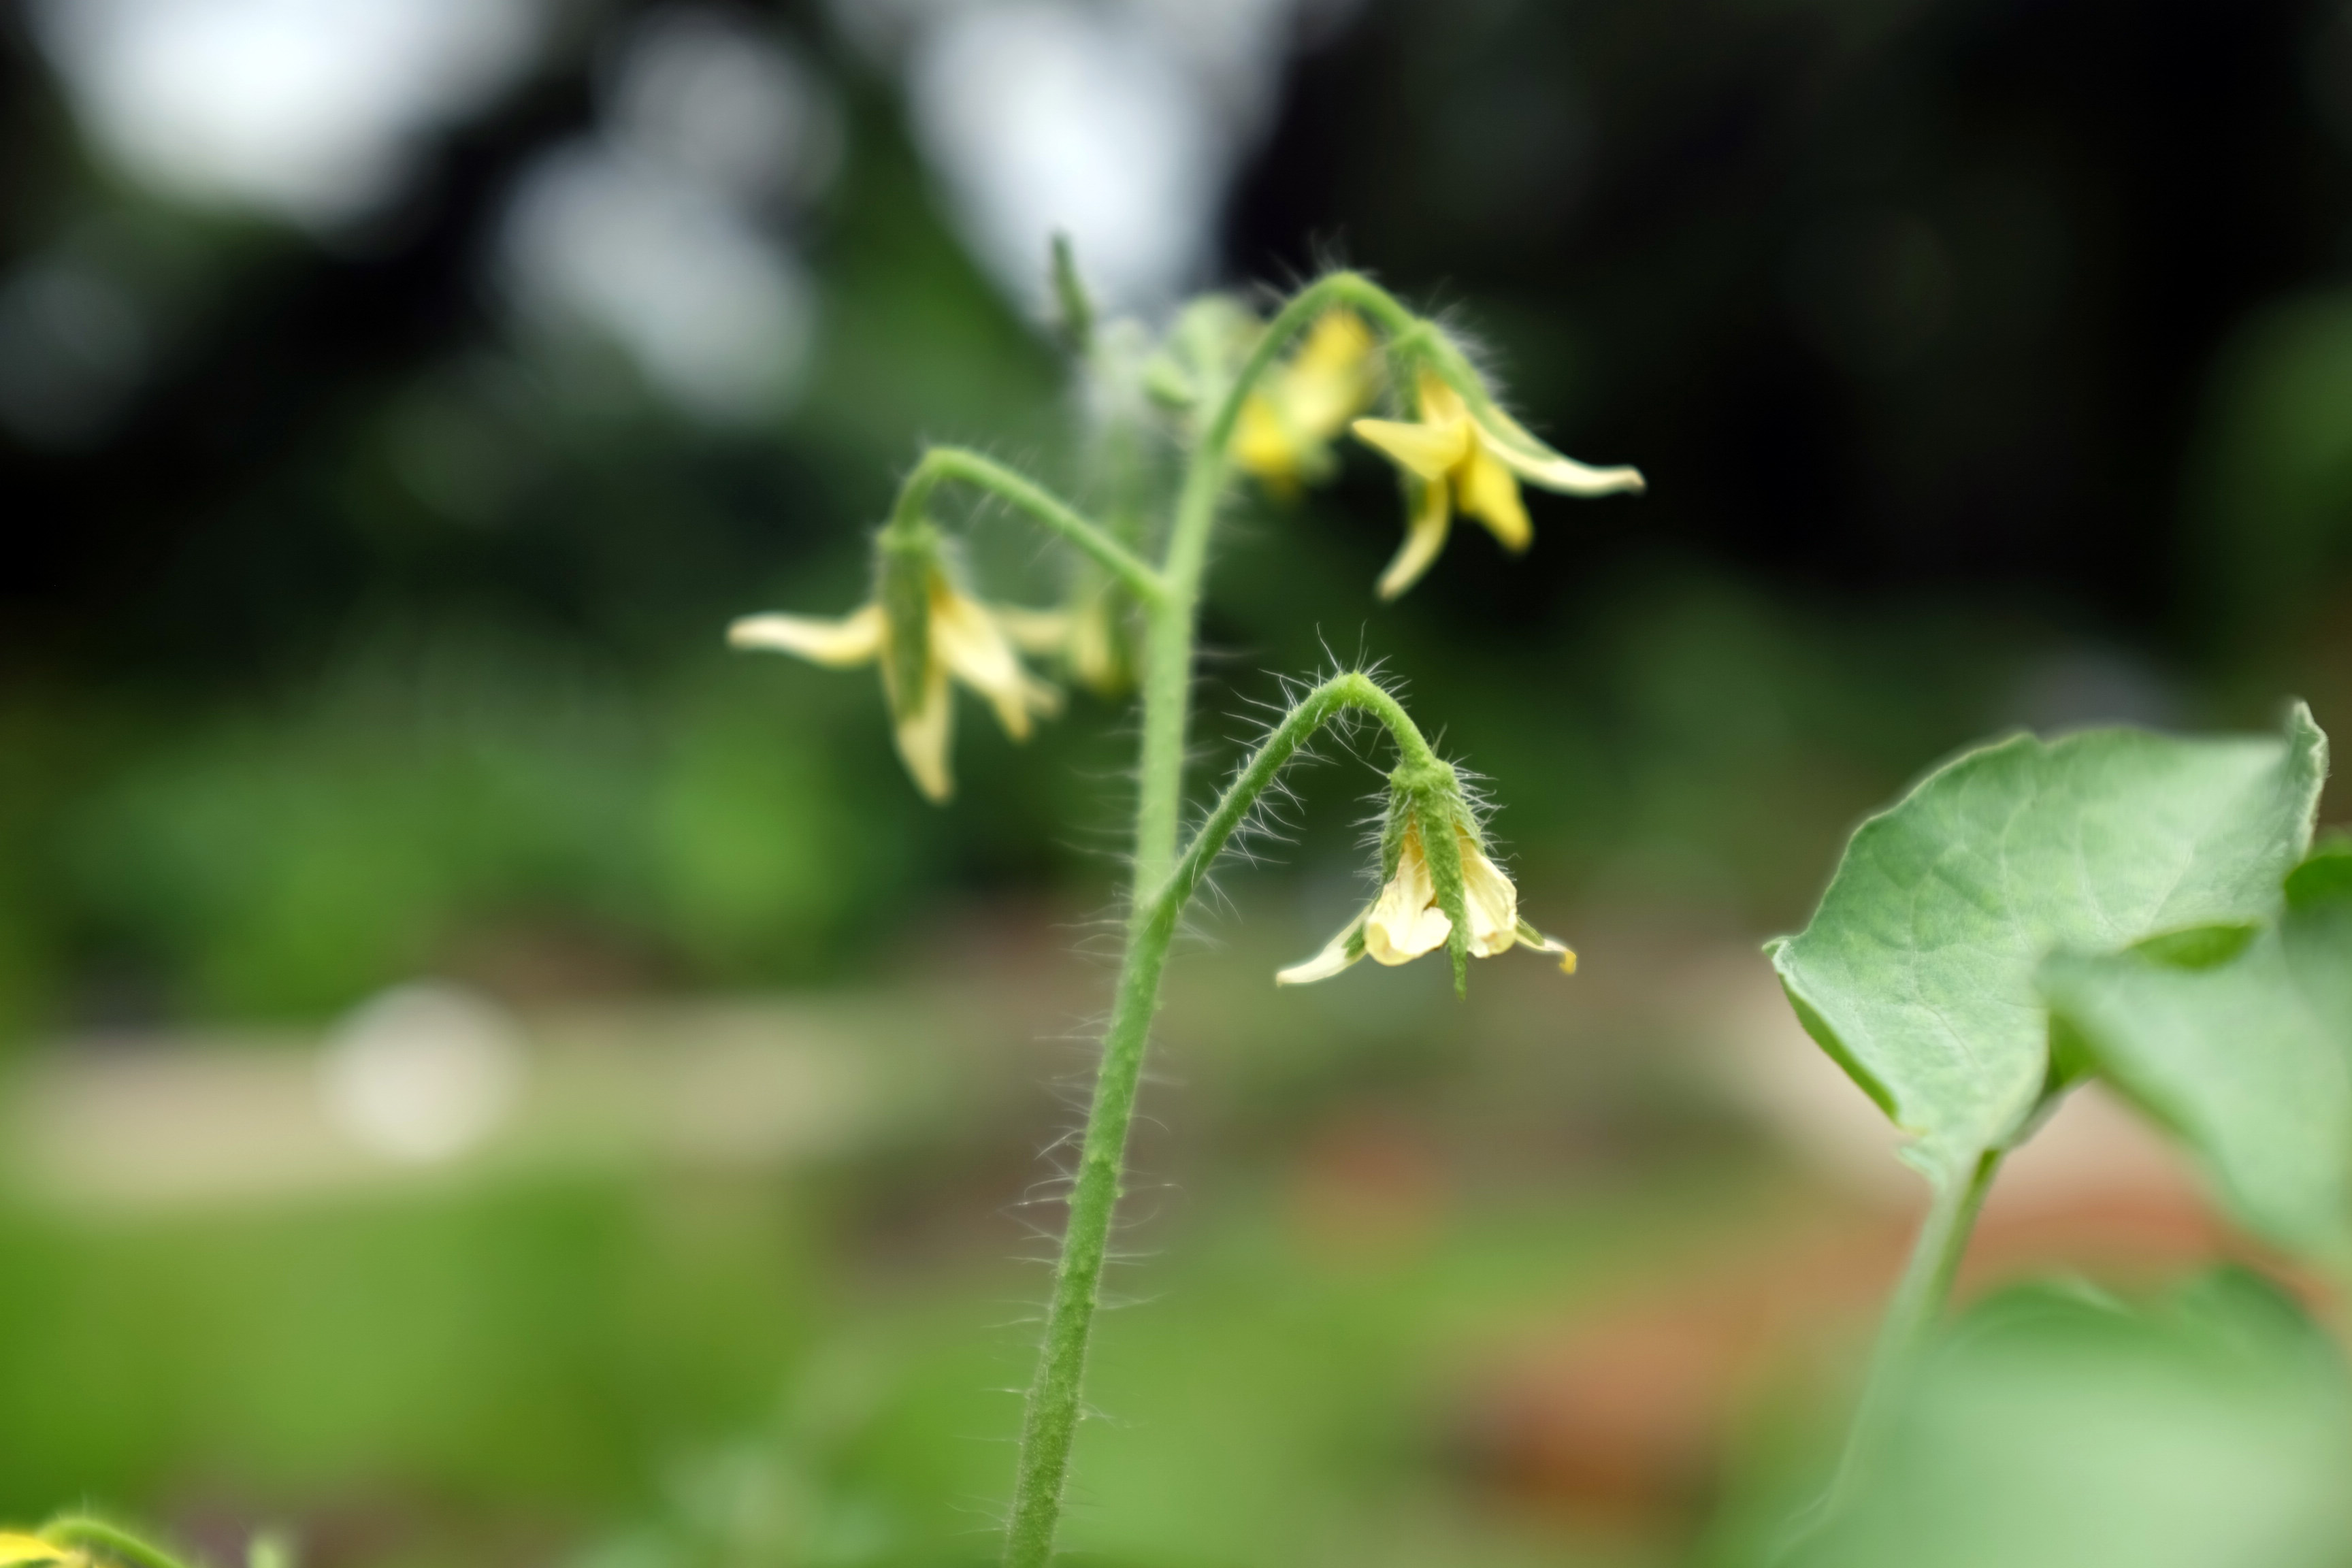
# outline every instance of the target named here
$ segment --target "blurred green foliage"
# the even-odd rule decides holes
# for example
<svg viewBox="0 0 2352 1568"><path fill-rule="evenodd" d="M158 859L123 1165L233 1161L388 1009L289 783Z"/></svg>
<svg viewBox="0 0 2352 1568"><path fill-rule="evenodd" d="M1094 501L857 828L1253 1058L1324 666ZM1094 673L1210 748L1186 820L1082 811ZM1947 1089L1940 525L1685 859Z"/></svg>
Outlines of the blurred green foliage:
<svg viewBox="0 0 2352 1568"><path fill-rule="evenodd" d="M2352 1457L2352 1392L2341 1350L2288 1298L2251 1274L2226 1271L2189 1284L2143 1310L2063 1287L2025 1289L1984 1303L1960 1323L1918 1391L1860 1507L1791 1560L1808 1564L1943 1564L2144 1568L2241 1563L2273 1568L2322 1568L2352 1555L2352 1504L2341 1481Z"/></svg>
<svg viewBox="0 0 2352 1568"><path fill-rule="evenodd" d="M63 1498L141 1499L170 1520L284 1521L334 1563L563 1561L593 1565L967 1563L993 1558L991 1510L1008 1481L1011 1382L1028 1354L1019 1308L1036 1282L993 1256L877 1269L842 1188L824 1180L794 1190L631 1171L599 1179L473 1181L446 1191L269 1210L68 1223L19 1210L0 1218L0 1246L37 1286L0 1302L0 1403L11 1412L0 1469L0 1516L34 1517ZM1509 1208L1406 1245L1308 1247L1260 1173L1208 1188L1174 1269L1155 1268L1153 1308L1108 1319L1070 1545L1076 1560L1144 1564L1227 1563L1269 1552L1304 1563L1614 1563L1651 1561L1657 1542L1635 1532L1467 1507L1443 1451L1463 1346L1508 1342L1580 1283L1711 1233L1747 1203L1718 1177L1667 1184L1629 1204Z"/></svg>

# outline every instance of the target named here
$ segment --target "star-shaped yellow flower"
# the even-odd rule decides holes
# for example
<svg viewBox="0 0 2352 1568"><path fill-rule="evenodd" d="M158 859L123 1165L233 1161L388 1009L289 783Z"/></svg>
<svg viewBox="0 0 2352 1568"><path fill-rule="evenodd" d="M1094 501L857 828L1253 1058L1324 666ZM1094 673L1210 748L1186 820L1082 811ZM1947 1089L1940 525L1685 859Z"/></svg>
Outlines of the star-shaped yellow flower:
<svg viewBox="0 0 2352 1568"><path fill-rule="evenodd" d="M1363 418L1353 421L1352 432L1391 459L1407 476L1410 511L1405 542L1378 583L1380 597L1391 600L1417 581L1444 546L1455 507L1477 520L1513 552L1524 550L1532 540L1532 528L1518 489L1521 479L1560 493L1587 496L1641 491L1646 484L1637 468L1594 468L1556 453L1483 397L1475 407L1441 375L1424 365L1415 381L1416 421Z"/></svg>
<svg viewBox="0 0 2352 1568"><path fill-rule="evenodd" d="M1020 742L1031 733L1033 716L1050 715L1059 708L1059 693L1028 674L995 611L957 590L934 555L920 550L898 550L885 543L882 588L875 600L839 620L773 613L743 617L730 626L728 639L736 647L787 652L832 668L849 668L879 661L900 756L919 790L936 804L951 797L953 786L949 763L953 722L950 676L988 700L1008 735Z"/></svg>
<svg viewBox="0 0 2352 1568"><path fill-rule="evenodd" d="M1277 984L1308 984L1336 975L1368 955L1381 965L1398 966L1445 945L1453 931L1453 921L1441 907L1420 822L1404 827L1395 869L1375 899L1314 958L1277 973ZM1460 858L1468 952L1478 957L1495 956L1517 945L1561 956L1561 971L1573 973L1577 957L1566 945L1541 934L1518 918L1517 889L1468 828L1453 824Z"/></svg>
<svg viewBox="0 0 2352 1568"><path fill-rule="evenodd" d="M1267 374L1243 405L1233 447L1234 461L1278 493L1286 495L1328 473L1331 464L1328 445L1372 398L1380 381L1377 347L1371 331L1354 311L1339 308L1324 313L1309 331L1303 345L1290 361Z"/></svg>

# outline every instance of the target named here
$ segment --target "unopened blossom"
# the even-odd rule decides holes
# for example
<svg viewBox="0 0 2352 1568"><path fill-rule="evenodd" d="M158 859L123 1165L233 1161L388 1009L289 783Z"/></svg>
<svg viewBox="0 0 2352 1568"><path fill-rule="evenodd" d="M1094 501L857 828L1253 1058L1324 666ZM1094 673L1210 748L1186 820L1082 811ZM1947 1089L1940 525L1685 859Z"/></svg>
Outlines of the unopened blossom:
<svg viewBox="0 0 2352 1568"><path fill-rule="evenodd" d="M1007 734L1017 742L1028 738L1033 718L1056 711L1060 697L1024 668L997 611L959 592L934 558L922 554L894 568L886 546L884 585L876 599L839 620L772 613L743 617L730 625L728 640L736 647L787 652L836 668L879 662L899 754L921 794L937 804L950 797L953 786L950 764L953 720L950 677L974 690L992 706Z"/></svg>
<svg viewBox="0 0 2352 1568"><path fill-rule="evenodd" d="M1445 945L1453 933L1453 921L1441 906L1420 822L1404 827L1395 868L1372 902L1312 959L1277 973L1277 984L1305 984L1330 978L1367 956L1384 965L1400 965ZM1561 942L1545 936L1518 918L1517 889L1468 827L1457 822L1446 826L1455 836L1461 862L1467 950L1474 956L1493 957L1517 945L1559 955L1563 973L1574 973L1576 955Z"/></svg>
<svg viewBox="0 0 2352 1568"><path fill-rule="evenodd" d="M1587 496L1641 491L1646 484L1637 469L1626 467L1596 469L1552 450L1482 396L1475 407L1444 377L1424 365L1414 381L1416 419L1406 421L1364 417L1352 422L1353 433L1395 462L1407 477L1409 513L1405 541L1378 583L1381 598L1394 598L1416 582L1444 548L1456 508L1478 521L1509 551L1523 551L1532 540L1532 528L1518 488L1521 479L1560 493Z"/></svg>
<svg viewBox="0 0 2352 1568"><path fill-rule="evenodd" d="M1354 311L1337 308L1321 316L1308 332L1302 347L1291 360L1267 373L1243 405L1234 440L1234 461L1279 493L1289 493L1326 474L1330 467L1328 445L1372 399L1380 381L1376 344L1371 331Z"/></svg>
<svg viewBox="0 0 2352 1568"><path fill-rule="evenodd" d="M1123 695L1133 684L1132 658L1122 619L1127 601L1118 586L1105 577L1082 581L1065 607L1049 610L992 605L991 612L1010 642L1023 653L1055 658L1068 676L1100 697L1110 700Z"/></svg>

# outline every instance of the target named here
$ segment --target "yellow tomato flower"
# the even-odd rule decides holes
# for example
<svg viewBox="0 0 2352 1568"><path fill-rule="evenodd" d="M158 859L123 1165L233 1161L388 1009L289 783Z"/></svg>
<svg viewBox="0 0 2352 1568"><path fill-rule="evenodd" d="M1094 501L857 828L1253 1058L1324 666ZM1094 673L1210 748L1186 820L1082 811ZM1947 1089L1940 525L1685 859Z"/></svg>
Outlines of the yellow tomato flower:
<svg viewBox="0 0 2352 1568"><path fill-rule="evenodd" d="M36 1536L0 1531L0 1568L30 1568L34 1565L55 1564L61 1568L79 1568L88 1561L76 1552L55 1545Z"/></svg>
<svg viewBox="0 0 2352 1568"><path fill-rule="evenodd" d="M1234 461L1279 493L1293 493L1301 484L1323 478L1331 466L1328 445L1370 400L1378 385L1379 365L1373 333L1354 311L1338 308L1322 315L1309 331L1302 347L1289 362L1265 374L1243 406L1234 442Z"/></svg>
<svg viewBox="0 0 2352 1568"><path fill-rule="evenodd" d="M1444 377L1425 366L1415 380L1417 420L1356 419L1352 432L1395 462L1407 477L1409 510L1406 540L1378 584L1380 597L1391 600L1418 580L1445 544L1455 507L1477 520L1509 551L1523 551L1532 540L1532 528L1518 489L1521 479L1559 492L1580 496L1642 491L1646 482L1634 468L1593 468L1553 451L1484 398L1475 409Z"/></svg>
<svg viewBox="0 0 2352 1568"><path fill-rule="evenodd" d="M839 620L772 613L740 618L730 626L729 642L736 647L787 652L836 668L879 662L899 754L920 792L936 804L950 798L953 786L949 763L953 719L950 676L987 700L1008 735L1020 742L1031 733L1032 718L1057 711L1060 696L1023 667L997 612L956 590L931 551L921 547L900 549L885 542L881 590L875 600Z"/></svg>
<svg viewBox="0 0 2352 1568"><path fill-rule="evenodd" d="M1453 921L1441 907L1419 821L1404 827L1395 869L1372 902L1312 959L1277 973L1279 984L1307 984L1335 976L1367 955L1385 966L1400 965L1445 945L1453 932ZM1478 957L1495 956L1517 945L1560 956L1562 973L1575 973L1576 955L1566 945L1541 934L1518 918L1516 886L1487 855L1474 833L1458 822L1453 825L1460 855L1468 952Z"/></svg>

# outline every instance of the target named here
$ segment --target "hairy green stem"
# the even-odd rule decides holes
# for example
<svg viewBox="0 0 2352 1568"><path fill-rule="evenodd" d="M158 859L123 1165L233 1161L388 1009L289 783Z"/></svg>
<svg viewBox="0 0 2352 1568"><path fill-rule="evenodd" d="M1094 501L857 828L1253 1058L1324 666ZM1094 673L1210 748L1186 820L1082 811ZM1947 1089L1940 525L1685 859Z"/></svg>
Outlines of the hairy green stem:
<svg viewBox="0 0 2352 1568"><path fill-rule="evenodd" d="M123 1568L184 1568L178 1560L160 1549L104 1521L79 1515L68 1515L52 1521L42 1528L41 1537L56 1544L91 1553L105 1562L119 1564Z"/></svg>
<svg viewBox="0 0 2352 1568"><path fill-rule="evenodd" d="M1083 1374L1148 1037L1170 942L1200 879L1275 775L1317 728L1343 708L1360 708L1381 719L1408 759L1427 759L1430 748L1401 708L1367 677L1351 673L1323 683L1296 705L1230 786L1179 863L1177 850L1199 598L1235 427L1251 390L1291 340L1331 307L1349 305L1372 317L1391 338L1421 327L1410 310L1360 274L1336 273L1317 281L1289 300L1260 335L1199 435L1180 490L1163 562L1140 598L1147 613L1138 806L1127 945L1072 1189L1035 1380L1028 1395L1008 1536L1008 1568L1043 1568L1051 1559L1081 1405Z"/></svg>
<svg viewBox="0 0 2352 1568"><path fill-rule="evenodd" d="M1247 398L1284 348L1325 312L1339 305L1354 308L1373 319L1391 339L1421 330L1419 319L1382 289L1360 274L1339 271L1319 279L1290 300L1263 331L1203 426L1184 475L1160 574L1166 595L1150 611L1143 677L1141 747L1133 881L1139 916L1145 898L1161 883L1173 864L1178 838L1199 595L1218 507L1227 479L1231 442Z"/></svg>
<svg viewBox="0 0 2352 1568"><path fill-rule="evenodd" d="M1422 763L1435 760L1426 740L1395 700L1362 673L1349 672L1325 681L1297 701L1229 784L1158 893L1140 909L1133 921L1069 1204L1062 1257L1054 1279L1038 1370L1026 1406L1006 1558L1009 1568L1045 1568L1051 1559L1081 1405L1084 1371L1109 1237L1119 1200L1126 1144L1134 1111L1148 1034L1170 945L1183 913L1214 861L1276 776L1317 730L1346 709L1369 712L1387 727L1403 760Z"/></svg>
<svg viewBox="0 0 2352 1568"><path fill-rule="evenodd" d="M927 450L902 484L891 521L896 527L919 522L930 496L941 483L955 479L990 492L1020 509L1100 564L1147 605L1157 605L1167 596L1161 574L1098 525L1022 474L965 447L936 447Z"/></svg>

